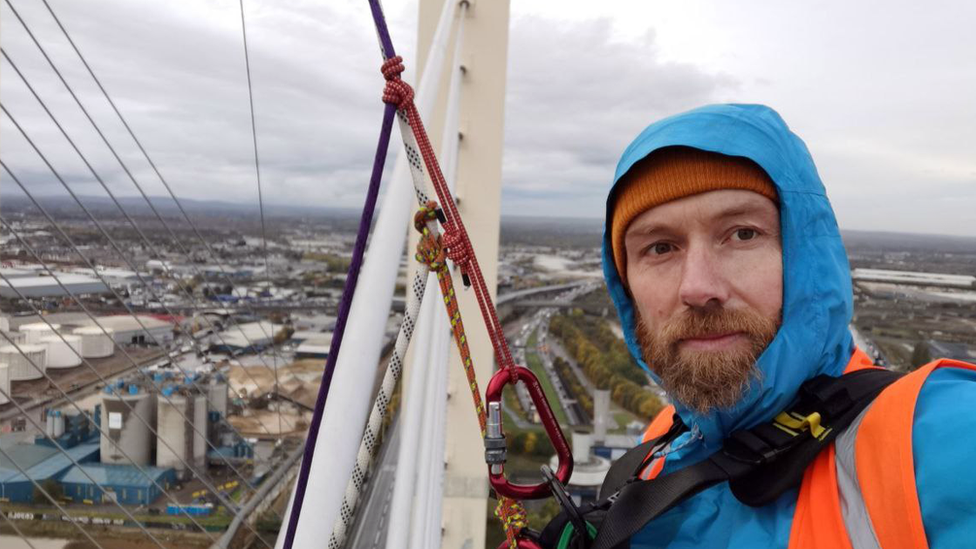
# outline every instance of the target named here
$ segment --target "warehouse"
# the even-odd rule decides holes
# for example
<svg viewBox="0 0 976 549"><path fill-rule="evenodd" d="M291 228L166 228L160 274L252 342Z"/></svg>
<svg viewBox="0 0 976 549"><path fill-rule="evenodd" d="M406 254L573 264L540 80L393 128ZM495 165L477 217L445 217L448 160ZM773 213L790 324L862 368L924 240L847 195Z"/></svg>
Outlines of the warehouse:
<svg viewBox="0 0 976 549"><path fill-rule="evenodd" d="M55 496L50 490L59 491L56 487L59 479L73 466L72 459L80 463L95 462L99 457L99 447L97 443L82 444L69 449L62 453L57 449L49 446L18 443L3 447L6 457L0 454L0 498L6 501L21 503L34 503L35 488L31 478ZM46 503L47 499L39 493L38 503ZM18 468L28 473L26 477Z"/></svg>
<svg viewBox="0 0 976 549"><path fill-rule="evenodd" d="M82 295L110 293L110 289L102 282L90 276L79 274L59 274L55 277L45 276L27 276L5 280L0 280L0 297L17 298L19 293L26 298L57 297L69 295L65 288L73 295Z"/></svg>
<svg viewBox="0 0 976 549"><path fill-rule="evenodd" d="M297 347L295 353L295 359L312 358L316 358L323 359L327 358L331 347L332 337L332 333L317 333L309 337L303 337L301 342Z"/></svg>
<svg viewBox="0 0 976 549"><path fill-rule="evenodd" d="M148 466L137 467L132 465L87 464L87 465L71 467L61 480L63 494L76 502L90 502L97 503L114 499L120 503L130 505L149 505L163 493L158 486L167 489L176 482L175 470ZM103 498L104 491L111 494Z"/></svg>
<svg viewBox="0 0 976 549"><path fill-rule="evenodd" d="M157 343L164 346L172 342L174 338L174 324L148 315L138 315L134 317L130 315L115 315L115 316L98 317L98 323L103 327L114 331L114 339L117 344L153 344ZM95 326L91 321L85 324Z"/></svg>
<svg viewBox="0 0 976 549"><path fill-rule="evenodd" d="M281 331L282 324L275 325L267 321L260 321L229 326L225 331L220 334L211 350L215 352L226 353L257 352L270 345L276 330Z"/></svg>

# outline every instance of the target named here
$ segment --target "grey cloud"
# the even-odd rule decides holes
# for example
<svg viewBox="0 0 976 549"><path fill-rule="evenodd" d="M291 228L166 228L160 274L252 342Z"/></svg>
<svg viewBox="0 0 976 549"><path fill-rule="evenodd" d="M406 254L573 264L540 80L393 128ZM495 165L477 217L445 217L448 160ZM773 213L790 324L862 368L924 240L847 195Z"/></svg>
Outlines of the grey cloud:
<svg viewBox="0 0 976 549"><path fill-rule="evenodd" d="M184 3L107 0L100 2L52 2L54 8L179 197L253 202L257 199L239 12L236 2ZM304 204L313 199L329 205L358 206L364 193L383 109L376 39L365 3L333 5L319 2L295 2L260 5L245 1L257 128L265 195L269 202ZM134 188L92 130L11 14L3 9L3 47L25 73L111 188L122 194L135 194ZM151 196L165 193L40 3L13 2L90 111ZM6 65L2 87L3 102L65 175L78 185L93 179ZM6 119L1 126L4 160L33 182L51 177ZM413 38L413 9L389 14L393 35Z"/></svg>
<svg viewBox="0 0 976 549"><path fill-rule="evenodd" d="M691 65L660 61L652 32L637 42L616 41L610 20L558 24L535 17L513 19L510 41L503 194L506 212L520 214L537 213L540 203L563 215L602 216L602 208L592 206L601 203L620 154L629 141L652 120L712 101L721 91L736 88L737 82L725 74L709 74ZM553 201L559 201L560 208L552 208Z"/></svg>

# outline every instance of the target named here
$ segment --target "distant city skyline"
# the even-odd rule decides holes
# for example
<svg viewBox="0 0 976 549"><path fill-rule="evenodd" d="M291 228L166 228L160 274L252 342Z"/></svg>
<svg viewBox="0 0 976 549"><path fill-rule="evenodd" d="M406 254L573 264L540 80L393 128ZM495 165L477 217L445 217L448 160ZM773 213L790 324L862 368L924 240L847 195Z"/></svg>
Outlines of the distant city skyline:
<svg viewBox="0 0 976 549"><path fill-rule="evenodd" d="M830 3L818 5L714 2L636 4L620 0L593 3L519 2L512 2L502 215L538 215L550 212L569 217L602 217L604 194L621 150L648 122L701 104L726 101L767 103L777 109L811 149L843 229L976 236L976 37L967 26L976 18L976 5L946 2ZM180 198L257 204L237 2L106 1L82 3L50 2ZM285 5L247 1L248 30L265 203L360 208L380 122L382 85L374 33L365 2L291 2ZM134 195L134 188L95 135L5 4L0 24L3 48L36 88L112 189L122 195ZM12 1L150 195L165 195L41 4ZM100 191L6 61L0 89L3 102L80 194L97 195ZM0 124L3 161L39 194L65 194L5 116ZM415 81L416 1L384 1L397 49L406 57L408 81ZM4 173L0 199L19 194ZM395 135L388 164L401 145Z"/></svg>

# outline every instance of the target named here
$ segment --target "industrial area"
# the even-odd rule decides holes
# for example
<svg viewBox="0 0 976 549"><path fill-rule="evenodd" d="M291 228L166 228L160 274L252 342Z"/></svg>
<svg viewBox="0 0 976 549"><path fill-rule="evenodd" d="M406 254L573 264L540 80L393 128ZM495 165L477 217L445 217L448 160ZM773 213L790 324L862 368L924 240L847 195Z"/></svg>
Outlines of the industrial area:
<svg viewBox="0 0 976 549"><path fill-rule="evenodd" d="M143 257L137 272L108 261L88 272L40 226L20 219L5 233L0 282L0 510L28 530L73 538L63 525L49 532L38 525L63 523L58 508L99 526L102 535L123 536L147 528L177 536L177 546L245 547L259 537L273 541L285 510L331 341L339 284L351 241L340 229L304 229L302 235L276 237L271 273L252 267L257 251L244 232L225 236L225 264L210 266L181 262L177 253L162 259ZM515 222L517 237L503 233L497 306L517 360L536 372L574 446L577 467L567 490L579 503L593 498L611 462L631 446L664 393L636 369L635 389L610 387L576 358L580 338L621 341L614 313L600 280L599 257L590 234L573 234L560 226L526 229ZM949 350L958 358L973 360L975 319L970 306L976 281L965 269L969 259L958 252L940 275L904 269L919 252L879 252L856 237L850 239L856 310L852 330L859 345L885 365L910 370L915 348L922 343L932 355ZM513 447L510 475L527 481L554 457L545 445L524 442L540 432L538 415L524 388L517 388L503 403ZM350 547L373 547L377 542L370 529L385 512L384 500L373 501L393 479L386 473L396 469L395 432L384 448ZM401 321L407 264L404 260L387 326L381 327L387 353ZM529 512L545 514L546 508L530 507Z"/></svg>

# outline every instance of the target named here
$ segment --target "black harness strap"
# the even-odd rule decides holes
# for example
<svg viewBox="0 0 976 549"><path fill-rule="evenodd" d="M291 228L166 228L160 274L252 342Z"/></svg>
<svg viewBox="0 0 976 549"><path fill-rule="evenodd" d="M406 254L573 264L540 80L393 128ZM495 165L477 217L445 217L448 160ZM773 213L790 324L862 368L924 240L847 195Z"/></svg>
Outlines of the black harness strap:
<svg viewBox="0 0 976 549"><path fill-rule="evenodd" d="M659 451L679 435L688 430L678 415L674 414L671 425L667 432L661 436L647 441L627 451L613 463L608 471L600 490L598 499L605 499L613 495L624 485L639 475L647 464L647 458L652 451Z"/></svg>
<svg viewBox="0 0 976 549"><path fill-rule="evenodd" d="M648 481L632 481L623 485L606 514L592 549L612 549L623 544L646 524L680 502L720 482L729 481L733 494L744 503L755 506L765 505L787 490L800 484L803 472L816 455L853 421L883 389L899 378L901 374L879 369L864 369L840 377L818 376L803 385L794 404L772 422L731 434L722 449L696 464ZM652 445L633 453L644 457Z"/></svg>

